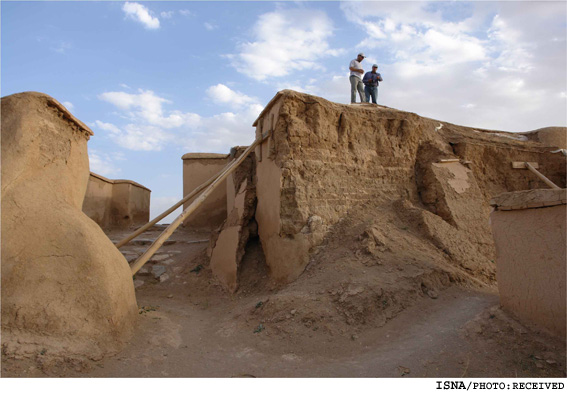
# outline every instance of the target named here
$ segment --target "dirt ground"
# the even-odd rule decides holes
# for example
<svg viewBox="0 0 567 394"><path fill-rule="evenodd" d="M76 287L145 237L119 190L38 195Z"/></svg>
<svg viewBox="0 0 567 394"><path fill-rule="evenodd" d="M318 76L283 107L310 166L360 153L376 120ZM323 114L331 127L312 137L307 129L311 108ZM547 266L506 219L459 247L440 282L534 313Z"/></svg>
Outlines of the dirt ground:
<svg viewBox="0 0 567 394"><path fill-rule="evenodd" d="M363 223L358 230L347 224L348 232L337 230L328 244L315 254L305 273L291 285L279 288L268 280L261 249L257 241L250 242L242 267L240 289L233 295L224 292L211 275L206 254L209 232L180 229L171 239L176 242L162 247L153 265L164 265L166 278L156 279L151 275L136 275L136 292L140 315L135 335L119 353L100 360L50 357L47 351L30 358L2 356L2 377L13 377L565 377L565 342L522 326L500 309L495 286L472 286L458 277L428 266L422 261L415 263L416 256L363 254L349 242L335 242L351 237L367 224ZM139 237L141 245L131 244L120 249L129 260L142 252L164 227L154 227L151 231ZM109 237L115 241L120 239L124 232L110 232ZM362 235L360 245L366 245Z"/></svg>

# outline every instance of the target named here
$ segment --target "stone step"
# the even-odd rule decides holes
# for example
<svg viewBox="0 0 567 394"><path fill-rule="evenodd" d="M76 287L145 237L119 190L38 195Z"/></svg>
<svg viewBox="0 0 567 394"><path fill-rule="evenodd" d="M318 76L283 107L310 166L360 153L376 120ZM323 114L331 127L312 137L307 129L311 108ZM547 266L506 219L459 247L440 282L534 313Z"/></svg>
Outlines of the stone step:
<svg viewBox="0 0 567 394"><path fill-rule="evenodd" d="M168 254L156 254L152 256L149 261L152 262L161 262L170 258L171 256Z"/></svg>
<svg viewBox="0 0 567 394"><path fill-rule="evenodd" d="M162 265L154 265L153 267L152 265L151 271L152 275L157 279L164 274L165 274L166 270L166 267Z"/></svg>
<svg viewBox="0 0 567 394"><path fill-rule="evenodd" d="M141 267L135 275L138 276L147 276L151 275L151 267L148 267L147 265L142 267Z"/></svg>
<svg viewBox="0 0 567 394"><path fill-rule="evenodd" d="M126 259L128 263L132 263L134 261L138 258L138 255L136 254L124 254L124 256Z"/></svg>
<svg viewBox="0 0 567 394"><path fill-rule="evenodd" d="M140 239L135 239L130 242L133 245L148 245L152 244L155 240L156 239L142 238L138 238ZM165 246L174 244L178 241L169 239L170 240L166 240L163 244Z"/></svg>

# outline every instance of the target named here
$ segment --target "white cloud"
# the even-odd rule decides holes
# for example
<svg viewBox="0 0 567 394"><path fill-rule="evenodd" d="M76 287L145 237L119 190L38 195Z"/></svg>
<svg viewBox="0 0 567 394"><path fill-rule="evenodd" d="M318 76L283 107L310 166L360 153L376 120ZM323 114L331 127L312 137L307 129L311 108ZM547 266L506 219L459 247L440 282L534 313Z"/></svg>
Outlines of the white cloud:
<svg viewBox="0 0 567 394"><path fill-rule="evenodd" d="M217 84L208 88L206 92L209 97L216 103L227 104L234 107L242 107L243 105L247 105L257 103L258 101L257 99L250 97L240 92L234 91L225 85L221 84Z"/></svg>
<svg viewBox="0 0 567 394"><path fill-rule="evenodd" d="M106 177L114 177L118 175L122 170L114 164L115 158L108 154L100 152L96 150L88 148L89 163L90 171Z"/></svg>
<svg viewBox="0 0 567 394"><path fill-rule="evenodd" d="M165 128L175 128L190 123L199 123L199 115L191 113L183 113L179 111L171 111L168 116L164 116L163 104L169 104L172 102L158 96L152 91L139 89L137 94L133 94L124 92L106 92L99 95L99 99L106 101L125 111L125 115L133 120L141 118L153 125Z"/></svg>
<svg viewBox="0 0 567 394"><path fill-rule="evenodd" d="M209 97L217 102L229 105L234 108L236 112L226 112L207 117L203 117L195 113L185 112L176 109L166 112L163 108L164 104L173 105L171 101L163 98L148 90L138 90L138 94L131 94L124 92L106 92L99 95L99 99L110 103L118 108L129 123L120 127L110 123L97 120L92 126L108 132L107 136L121 146L133 150L161 150L172 143L189 151L206 152L228 152L232 146L250 144L255 135L252 124L263 108L255 99L240 92L235 91L221 84L215 86L211 86L206 92ZM163 129L172 129L167 131Z"/></svg>
<svg viewBox="0 0 567 394"><path fill-rule="evenodd" d="M215 115L207 118L203 118L201 126L187 134L184 140L184 148L191 152L212 152L227 153L232 146L241 145L247 145L253 142L255 134L252 124L263 108L261 105L253 105L238 113L228 112Z"/></svg>
<svg viewBox="0 0 567 394"><path fill-rule="evenodd" d="M74 106L71 102L67 101L66 101L62 103L69 111L73 111L74 107Z"/></svg>
<svg viewBox="0 0 567 394"><path fill-rule="evenodd" d="M183 10L179 10L179 13L184 16L189 17L187 16L191 16L193 15L191 11L186 9L181 9Z"/></svg>
<svg viewBox="0 0 567 394"><path fill-rule="evenodd" d="M169 19L173 17L174 11L162 11L160 14L161 17L165 19Z"/></svg>
<svg viewBox="0 0 567 394"><path fill-rule="evenodd" d="M143 24L145 28L150 30L157 29L161 26L158 18L153 16L149 10L144 6L138 3L132 2L127 2L123 5L122 9L125 13L127 17Z"/></svg>
<svg viewBox="0 0 567 394"><path fill-rule="evenodd" d="M49 49L54 52L61 54L65 54L68 50L72 48L72 44L70 42L64 41L58 41L48 40L50 41L50 45ZM38 40L40 41L40 42L44 40L43 38Z"/></svg>
<svg viewBox="0 0 567 394"><path fill-rule="evenodd" d="M217 25L206 22L205 21L204 26L205 28L210 31L217 29L218 27Z"/></svg>
<svg viewBox="0 0 567 394"><path fill-rule="evenodd" d="M152 220L159 215L179 201L182 198L178 197L164 196L157 197L152 195L150 202L150 220ZM157 223L170 223L182 213L182 207L179 207L165 218Z"/></svg>
<svg viewBox="0 0 567 394"><path fill-rule="evenodd" d="M96 127L102 130L108 131L114 134L118 134L121 132L119 128L111 123L107 123L96 120L94 124L94 127Z"/></svg>
<svg viewBox="0 0 567 394"><path fill-rule="evenodd" d="M44 36L37 36L36 38L37 42L47 45L50 50L57 53L64 54L67 50L72 48L72 44L68 41L52 39L48 37Z"/></svg>
<svg viewBox="0 0 567 394"><path fill-rule="evenodd" d="M530 61L532 57L529 44L525 43L521 39L520 31L512 28L500 15L496 15L493 19L492 24L488 32L488 36L491 40L490 44L493 50L497 54L491 63L503 71L511 71L528 72L534 68Z"/></svg>
<svg viewBox="0 0 567 394"><path fill-rule="evenodd" d="M567 10L565 2L474 2L465 4L456 2L345 2L340 4L345 16L366 34L356 48L363 51L373 50L379 54L378 64L384 80L379 89L379 103L434 118L471 126L516 131L524 131L552 124L564 124L567 114L564 103L557 99L558 90L567 85L566 70L566 48L563 41L552 40L566 35L564 20ZM344 83L344 96L348 95L348 83Z"/></svg>
<svg viewBox="0 0 567 394"><path fill-rule="evenodd" d="M173 135L165 132L159 128L151 125L129 124L125 126L123 133L116 137L116 141L123 147L133 150L154 151L161 151L167 143L173 140Z"/></svg>
<svg viewBox="0 0 567 394"><path fill-rule="evenodd" d="M427 59L430 61L437 57L442 65L449 65L457 63L480 61L486 59L486 52L482 42L475 37L464 34L449 35L443 32L434 29L430 29L421 37L423 42L428 48L428 54Z"/></svg>
<svg viewBox="0 0 567 394"><path fill-rule="evenodd" d="M317 62L324 57L342 55L342 50L330 48L328 40L332 35L334 28L332 22L323 11L300 9L294 10L279 10L260 15L252 31L254 41L243 42L238 46L239 50L238 54L227 55L234 67L240 72L259 81L263 81L269 78L285 76L296 70L321 70L325 69Z"/></svg>
<svg viewBox="0 0 567 394"><path fill-rule="evenodd" d="M121 147L132 150L141 151L159 151L163 149L165 145L173 139L173 135L166 132L157 127L151 125L137 124L128 124L121 129L117 126L113 124L104 122L97 120L95 123L95 127L101 130L108 131L108 136Z"/></svg>

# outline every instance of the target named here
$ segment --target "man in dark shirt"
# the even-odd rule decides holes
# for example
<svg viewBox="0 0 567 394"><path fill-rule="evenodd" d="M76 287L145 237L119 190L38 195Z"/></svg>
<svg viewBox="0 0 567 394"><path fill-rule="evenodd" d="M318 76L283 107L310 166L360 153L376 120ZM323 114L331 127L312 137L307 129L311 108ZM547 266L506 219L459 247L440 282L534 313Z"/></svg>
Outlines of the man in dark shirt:
<svg viewBox="0 0 567 394"><path fill-rule="evenodd" d="M383 80L380 74L381 73L377 73L378 65L374 64L372 67L372 71L366 73L363 78L363 82L365 86L365 94L366 102L369 102L370 95L372 98L372 103L377 104L378 89L379 81Z"/></svg>

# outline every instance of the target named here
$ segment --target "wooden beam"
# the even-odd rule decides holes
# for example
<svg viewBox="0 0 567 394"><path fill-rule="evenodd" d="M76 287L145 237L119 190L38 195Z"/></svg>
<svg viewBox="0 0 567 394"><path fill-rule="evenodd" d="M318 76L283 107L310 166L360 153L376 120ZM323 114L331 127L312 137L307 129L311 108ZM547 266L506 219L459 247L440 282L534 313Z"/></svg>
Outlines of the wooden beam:
<svg viewBox="0 0 567 394"><path fill-rule="evenodd" d="M149 260L162 245L184 221L188 217L195 211L216 188L232 173L265 138L263 134L262 137L256 139L254 143L247 148L240 157L230 164L206 189L202 194L198 197L174 220L160 235L140 257L132 264L131 269L133 275Z"/></svg>
<svg viewBox="0 0 567 394"><path fill-rule="evenodd" d="M525 162L525 168L529 169L532 172L545 183L553 189L560 189L560 187L555 184L541 173L535 169L533 165L529 162Z"/></svg>
<svg viewBox="0 0 567 394"><path fill-rule="evenodd" d="M162 219L169 215L176 209L184 203L195 196L207 187L231 165L235 161L233 160L225 166L221 171L211 178L197 187L190 193L171 207L155 218L114 245L119 248L130 242L133 239L144 232Z"/></svg>
<svg viewBox="0 0 567 394"><path fill-rule="evenodd" d="M525 162L512 162L512 167L515 169L525 169L527 168L525 164L527 163ZM538 163L536 162L529 162L530 165L536 169L540 168L539 167Z"/></svg>

